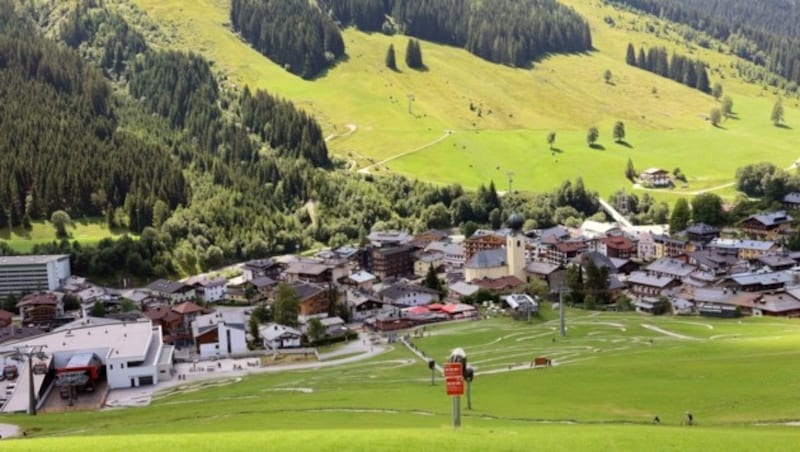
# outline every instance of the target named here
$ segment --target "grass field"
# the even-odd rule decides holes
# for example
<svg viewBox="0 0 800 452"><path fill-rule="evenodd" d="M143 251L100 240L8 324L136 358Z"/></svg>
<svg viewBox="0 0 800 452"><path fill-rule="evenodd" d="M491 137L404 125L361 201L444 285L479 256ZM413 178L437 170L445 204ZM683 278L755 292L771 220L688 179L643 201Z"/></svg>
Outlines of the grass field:
<svg viewBox="0 0 800 452"><path fill-rule="evenodd" d="M0 228L0 241L6 243L14 250L21 253L30 253L36 244L50 243L57 240L54 227L48 222L43 222L33 222L31 230L26 230L22 228ZM87 219L77 220L67 227L70 241L77 241L83 244L94 244L105 238L119 238L128 231L120 230L110 230L103 218L99 219Z"/></svg>
<svg viewBox="0 0 800 452"><path fill-rule="evenodd" d="M765 159L786 168L800 156L791 144L799 139L796 130L775 128L768 121L775 93L738 81L729 66L733 57L690 47L669 30L658 37L631 29L642 28L646 21L595 2L565 0L591 23L596 51L583 55L552 56L536 63L534 69L517 69L488 63L460 49L424 42L423 53L429 71L417 72L403 67L396 73L383 68L383 58L390 42L402 52L407 38L345 30L348 58L314 81L305 81L282 70L233 34L228 25L229 0L133 0L164 29L171 46L198 51L215 62L215 69L225 74L231 84L259 87L289 98L315 114L329 135L344 134L351 124L358 128L352 134L329 142L333 152L372 172L392 171L438 183L459 182L470 188L493 179L500 186L506 186L506 170L514 172L514 189L545 190L575 176L583 176L588 186L606 194L630 185L622 176L629 157L640 170L648 167L681 168L690 181L683 195L728 184L738 166ZM721 129L711 127L703 118L716 103L711 97L624 64L625 48L628 42L647 46L660 45L699 57L711 64L713 80L724 76L725 91L733 97L739 119L726 121ZM630 148L614 143L610 136L614 121L625 120ZM584 140L587 127L599 126L603 151L589 149ZM556 147L563 152L552 154L544 143L547 132L558 131ZM787 120L790 125L799 118L796 100L787 100ZM613 85L602 81L604 69L613 71ZM608 26L602 18L613 17L617 26ZM415 98L409 107L408 94Z"/></svg>
<svg viewBox="0 0 800 452"><path fill-rule="evenodd" d="M473 411L464 410L463 429L457 433L448 428L450 404L440 379L431 387L428 367L402 346L370 360L337 367L230 379L223 386L201 388L190 383L180 392L157 397L150 407L87 413L0 417L0 421L22 425L34 439L8 442L8 450L49 449L57 443L62 450L75 450L91 436L108 450L127 448L142 450L171 445L195 450L240 450L272 444L276 449L410 450L431 445L449 450L457 446L470 450L530 450L531 443L544 450L606 449L623 450L790 450L800 437L800 430L783 425L800 420L800 359L800 323L765 318L721 321L691 318L656 318L625 314L587 314L581 311L568 311L568 337L558 338L555 314L548 309L542 319L528 324L503 318L426 328L425 337L413 339L418 348L441 363L453 347L464 347L477 374L472 387ZM534 356L547 356L556 362L551 369L530 369L529 364ZM687 409L695 415L699 427L680 426ZM663 424L650 425L656 414Z"/></svg>

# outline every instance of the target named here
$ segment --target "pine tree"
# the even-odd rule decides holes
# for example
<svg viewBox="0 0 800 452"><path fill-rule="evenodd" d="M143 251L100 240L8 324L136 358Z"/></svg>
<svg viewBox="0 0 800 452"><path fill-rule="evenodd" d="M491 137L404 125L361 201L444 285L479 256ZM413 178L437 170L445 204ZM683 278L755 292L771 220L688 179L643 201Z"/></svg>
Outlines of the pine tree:
<svg viewBox="0 0 800 452"><path fill-rule="evenodd" d="M386 67L394 71L398 70L396 63L396 57L394 47L391 43L386 53L385 63Z"/></svg>
<svg viewBox="0 0 800 452"><path fill-rule="evenodd" d="M626 61L627 64L632 66L636 66L637 64L636 60L636 56L634 47L632 43L629 43L627 48Z"/></svg>
<svg viewBox="0 0 800 452"><path fill-rule="evenodd" d="M418 40L414 39L409 39L406 51L406 63L408 67L415 69L424 69L424 65L420 45Z"/></svg>
<svg viewBox="0 0 800 452"><path fill-rule="evenodd" d="M629 157L627 164L625 172L625 177L631 181L632 182L634 182L636 177L636 172L632 161Z"/></svg>
<svg viewBox="0 0 800 452"><path fill-rule="evenodd" d="M547 137L547 142L551 150L553 150L553 147L556 140L556 132L550 132Z"/></svg>
<svg viewBox="0 0 800 452"><path fill-rule="evenodd" d="M592 127L588 129L587 134L587 143L590 147L593 146L598 139L599 137L599 131L596 127Z"/></svg>
<svg viewBox="0 0 800 452"><path fill-rule="evenodd" d="M625 124L621 121L617 121L614 126L613 133L613 137L616 142L620 142L624 141L626 133L625 130Z"/></svg>
<svg viewBox="0 0 800 452"><path fill-rule="evenodd" d="M777 126L783 122L784 118L784 108L782 104L782 99L779 97L774 105L771 115L771 119L774 125Z"/></svg>
<svg viewBox="0 0 800 452"><path fill-rule="evenodd" d="M648 70L647 59L645 53L644 48L640 48L638 53L636 66L642 69Z"/></svg>
<svg viewBox="0 0 800 452"><path fill-rule="evenodd" d="M704 63L698 61L696 64L696 73L697 77L696 88L700 91L704 93L711 93L711 89L706 66Z"/></svg>

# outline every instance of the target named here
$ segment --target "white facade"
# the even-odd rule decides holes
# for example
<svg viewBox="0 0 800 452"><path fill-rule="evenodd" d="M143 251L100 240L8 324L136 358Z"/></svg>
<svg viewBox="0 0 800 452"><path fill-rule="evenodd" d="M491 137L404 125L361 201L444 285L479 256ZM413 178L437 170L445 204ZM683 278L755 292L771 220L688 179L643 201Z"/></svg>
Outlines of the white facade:
<svg viewBox="0 0 800 452"><path fill-rule="evenodd" d="M199 348L200 356L206 358L221 356L228 356L237 354L248 353L245 331L241 328L229 326L224 323L217 323L217 342L200 344Z"/></svg>
<svg viewBox="0 0 800 452"><path fill-rule="evenodd" d="M160 380L168 380L170 375L168 371L161 373L163 362L162 353L167 346L171 355L171 347L164 345L160 326L156 326L153 330L148 341L146 354L142 356L124 356L112 347L111 351L106 360L106 367L108 383L111 389L136 387L146 385L157 384ZM171 369L171 357L168 361Z"/></svg>
<svg viewBox="0 0 800 452"><path fill-rule="evenodd" d="M4 297L10 294L22 294L46 290L53 291L62 286L71 275L69 255L39 255L37 256L10 256L0 257L0 297Z"/></svg>
<svg viewBox="0 0 800 452"><path fill-rule="evenodd" d="M512 233L507 236L506 248L508 269L506 274L515 276L525 282L527 277L525 270L526 264L526 238L522 235L518 233Z"/></svg>

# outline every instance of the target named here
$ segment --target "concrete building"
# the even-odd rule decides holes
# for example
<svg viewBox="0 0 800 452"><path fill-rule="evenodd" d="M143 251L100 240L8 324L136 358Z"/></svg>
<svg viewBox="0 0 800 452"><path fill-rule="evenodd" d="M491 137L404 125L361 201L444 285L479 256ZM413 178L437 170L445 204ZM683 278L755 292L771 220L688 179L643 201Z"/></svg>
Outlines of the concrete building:
<svg viewBox="0 0 800 452"><path fill-rule="evenodd" d="M221 356L229 356L248 352L246 339L244 315L238 311L217 312L197 317L192 324L192 333L198 352L202 358Z"/></svg>
<svg viewBox="0 0 800 452"><path fill-rule="evenodd" d="M69 255L37 255L35 256L6 256L0 257L0 297L5 297L11 294L19 295L37 291L48 290L52 291L58 289L71 275Z"/></svg>
<svg viewBox="0 0 800 452"><path fill-rule="evenodd" d="M58 369L66 367L74 356L94 354L105 369L109 389L127 388L153 384L171 379L174 348L163 343L161 328L153 325L148 319L144 321L78 325L73 328L62 328L40 335L0 345L0 354L13 353L16 347L33 346L42 346L45 354L44 360L38 360L50 368ZM20 374L16 388L3 408L3 412L11 413L25 411L28 406L28 366L19 366ZM46 378L47 374L34 374L34 392L41 403L48 391L52 382Z"/></svg>

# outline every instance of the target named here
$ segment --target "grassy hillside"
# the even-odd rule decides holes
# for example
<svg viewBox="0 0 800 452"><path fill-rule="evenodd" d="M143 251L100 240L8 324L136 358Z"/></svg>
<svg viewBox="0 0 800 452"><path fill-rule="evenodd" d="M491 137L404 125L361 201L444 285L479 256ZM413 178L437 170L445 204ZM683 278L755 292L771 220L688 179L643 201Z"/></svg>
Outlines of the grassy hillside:
<svg viewBox="0 0 800 452"><path fill-rule="evenodd" d="M57 241L55 229L49 222L33 222L31 230L26 230L22 228L0 228L0 241L7 243L14 250L21 253L30 253L35 245ZM121 230L109 230L105 219L83 219L74 221L72 225L67 226L70 241L77 241L83 244L94 244L105 238L117 238L128 232Z"/></svg>
<svg viewBox="0 0 800 452"><path fill-rule="evenodd" d="M230 83L261 87L287 97L314 112L330 137L346 134L329 142L335 153L372 172L390 170L436 182L459 182L471 188L492 179L505 187L507 170L514 171L515 189L543 190L581 174L589 185L606 194L630 184L622 176L627 159L632 158L638 170L657 165L671 170L679 166L690 179L685 194L730 183L737 167L758 160L770 160L785 168L800 157L790 144L799 137L793 129L777 129L769 123L774 94L736 80L729 66L733 58L707 50L688 48L670 28L659 31L659 36L641 31L649 23L661 26L657 21L639 18L592 1L566 0L591 22L596 51L586 55L553 56L537 63L533 69L515 69L486 62L460 49L423 42L424 59L430 71L418 72L401 66L397 74L382 66L386 48L393 42L401 62L407 38L345 30L348 58L315 81L305 81L282 70L233 34L228 27L228 0L167 1L132 0L166 29L173 46L197 50L216 62L216 69L228 75ZM716 102L709 96L625 64L625 48L628 42L644 46L663 45L708 62L712 69L712 82L723 76L726 93L733 97L739 120L728 120L721 129L712 128L704 118ZM616 120L625 120L630 148L612 143L610 130ZM599 126L603 151L589 149L584 142L587 127ZM557 153L551 154L544 141L548 131L558 131ZM795 101L787 102L787 120L790 125L799 117ZM612 70L613 84L603 82L604 70ZM608 15L616 25L610 26L604 20ZM409 93L415 98L409 112Z"/></svg>
<svg viewBox="0 0 800 452"><path fill-rule="evenodd" d="M792 448L800 431L782 425L799 420L797 373L800 369L800 326L790 321L770 319L744 319L740 321L644 317L628 314L590 314L568 311L568 337L557 337L555 314L548 310L544 319L528 323L497 319L426 328L426 337L413 339L418 347L441 363L453 347L464 347L478 373L472 387L473 411L464 409L463 429L456 434L449 427L450 404L439 376L433 387L426 364L401 346L370 360L336 367L219 380L219 385L188 383L160 395L150 407L93 412L0 417L0 422L21 424L34 440L8 441L8 450L50 450L56 442L62 450L76 450L91 437L107 450L164 448L167 444L194 450L239 450L271 444L276 449L412 450L434 444L451 451L457 444L469 450L530 450L533 443L543 450L609 449L618 450L779 450ZM529 363L534 356L549 356L557 365L547 369L529 369ZM692 428L680 426L686 410L693 412L699 425ZM651 426L655 414L661 418L661 426Z"/></svg>

